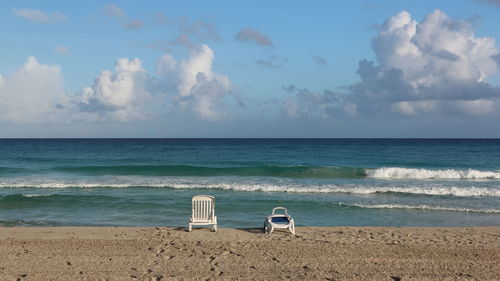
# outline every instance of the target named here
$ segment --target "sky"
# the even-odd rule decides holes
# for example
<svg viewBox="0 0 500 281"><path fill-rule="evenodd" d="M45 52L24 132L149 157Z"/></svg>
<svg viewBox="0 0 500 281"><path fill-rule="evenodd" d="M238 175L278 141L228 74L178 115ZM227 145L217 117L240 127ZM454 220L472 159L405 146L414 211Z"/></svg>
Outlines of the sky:
<svg viewBox="0 0 500 281"><path fill-rule="evenodd" d="M169 1L6 1L0 1L0 137L275 137L450 138L500 137L500 0L408 1L404 0L356 1Z"/></svg>

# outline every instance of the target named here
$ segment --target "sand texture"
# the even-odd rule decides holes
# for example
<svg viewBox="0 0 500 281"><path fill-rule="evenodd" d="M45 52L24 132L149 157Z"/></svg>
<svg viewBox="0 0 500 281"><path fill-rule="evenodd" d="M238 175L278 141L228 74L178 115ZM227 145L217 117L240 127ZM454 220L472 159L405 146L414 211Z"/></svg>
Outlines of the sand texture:
<svg viewBox="0 0 500 281"><path fill-rule="evenodd" d="M196 229L190 234L182 228L128 228L96 227L0 228L0 280L215 280L420 280L500 280L500 227L428 228L326 227L298 228L296 237L281 230L267 236L259 229L221 229L216 233L203 229Z"/></svg>

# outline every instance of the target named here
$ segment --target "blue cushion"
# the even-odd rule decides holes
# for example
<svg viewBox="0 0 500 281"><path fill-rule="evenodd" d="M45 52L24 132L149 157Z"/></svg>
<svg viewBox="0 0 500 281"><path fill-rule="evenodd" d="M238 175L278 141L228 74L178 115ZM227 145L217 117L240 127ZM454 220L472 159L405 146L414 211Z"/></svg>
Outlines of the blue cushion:
<svg viewBox="0 0 500 281"><path fill-rule="evenodd" d="M272 217L271 220L272 223L289 223L289 219L286 217Z"/></svg>

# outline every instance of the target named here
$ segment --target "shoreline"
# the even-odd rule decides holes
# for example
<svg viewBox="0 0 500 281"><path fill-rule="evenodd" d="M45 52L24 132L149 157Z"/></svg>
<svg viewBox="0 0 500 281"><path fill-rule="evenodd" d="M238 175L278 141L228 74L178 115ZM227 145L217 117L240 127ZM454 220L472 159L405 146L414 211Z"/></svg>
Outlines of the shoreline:
<svg viewBox="0 0 500 281"><path fill-rule="evenodd" d="M0 227L0 280L224 280L298 280L500 280L500 226L473 227L298 227L296 237L282 230L269 235L264 234L261 229L249 228L245 229L221 228L217 233L201 228L189 233L184 228L162 227Z"/></svg>

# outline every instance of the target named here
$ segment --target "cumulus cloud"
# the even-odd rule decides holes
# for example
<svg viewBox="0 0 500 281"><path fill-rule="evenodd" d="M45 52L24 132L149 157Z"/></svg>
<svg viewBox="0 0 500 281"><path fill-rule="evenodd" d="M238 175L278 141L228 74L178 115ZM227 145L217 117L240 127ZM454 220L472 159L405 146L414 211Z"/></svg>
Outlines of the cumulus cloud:
<svg viewBox="0 0 500 281"><path fill-rule="evenodd" d="M59 12L57 12L50 14L47 13L39 10L33 9L17 9L13 8L13 13L17 16L21 17L36 23L49 24L67 20L68 16Z"/></svg>
<svg viewBox="0 0 500 281"><path fill-rule="evenodd" d="M35 57L29 57L22 67L10 76L2 77L0 74L0 113L0 120L8 122L21 123L50 122L59 108L61 103L65 103L66 97L63 91L63 79L60 67L42 64L41 65Z"/></svg>
<svg viewBox="0 0 500 281"><path fill-rule="evenodd" d="M76 98L76 102L80 111L86 117L98 119L109 119L119 121L126 121L143 118L141 107L150 100L151 94L147 91L146 87L149 78L142 66L142 62L137 58L130 60L126 58L121 58L115 63L114 72L107 70L102 71L100 75L95 79L93 85L84 89L82 94Z"/></svg>
<svg viewBox="0 0 500 281"><path fill-rule="evenodd" d="M403 11L387 20L372 41L372 47L375 53L377 62L365 60L360 61L357 73L361 78L360 82L347 87L348 93L336 95L341 101L337 107L337 112L348 112L355 108L355 113L369 115L376 114L399 114L413 116L418 115L441 114L484 115L498 112L500 89L488 83L487 78L498 72L499 66L497 61L500 51L496 48L494 39L486 37L476 37L473 31L473 27L469 22L453 20L440 10L436 10L419 23L407 12Z"/></svg>
<svg viewBox="0 0 500 281"><path fill-rule="evenodd" d="M206 44L200 47L192 50L190 56L186 59L178 62L169 54L162 56L157 66L157 73L161 79L167 83L163 84L169 89L174 88L176 89L173 99L182 109L189 109L195 113L200 119L217 120L225 117L225 112L220 108L225 97L231 94L231 84L228 77L212 71L212 65L214 57L214 52Z"/></svg>
<svg viewBox="0 0 500 281"><path fill-rule="evenodd" d="M116 62L114 71L105 70L95 80L92 86L85 88L78 97L79 119L127 121L138 119L147 119L148 109L162 103L167 105L163 110L173 110L179 113L186 112L193 112L199 119L210 120L218 120L224 118L226 114L223 108L224 99L231 94L231 84L228 77L214 72L212 68L214 53L206 44L192 50L188 58L180 61L175 60L170 54L165 54L159 59L156 69L157 77L149 76L142 67L142 63L139 59L129 60L125 58L120 59Z"/></svg>
<svg viewBox="0 0 500 281"><path fill-rule="evenodd" d="M126 16L126 12L121 8L113 4L108 4L102 8L102 10L108 17L115 18L122 18Z"/></svg>
<svg viewBox="0 0 500 281"><path fill-rule="evenodd" d="M250 28L246 28L241 30L235 35L235 39L242 42L249 43L254 43L261 46L266 47L273 47L274 45L271 40L268 36L254 29Z"/></svg>
<svg viewBox="0 0 500 281"><path fill-rule="evenodd" d="M27 61L20 69L10 76L0 76L0 121L14 123L60 123L83 122L127 122L135 120L149 120L173 113L193 115L202 120L219 120L228 116L224 106L227 99L232 97L239 101L232 91L231 82L228 77L213 71L214 51L205 44L193 50L187 58L177 61L169 54L163 55L158 61L155 75L151 75L143 68L141 59L120 58L116 62L113 70L103 70L95 79L92 84L78 93L64 93L63 88L63 79L60 67L41 64L33 57L29 57Z"/></svg>

